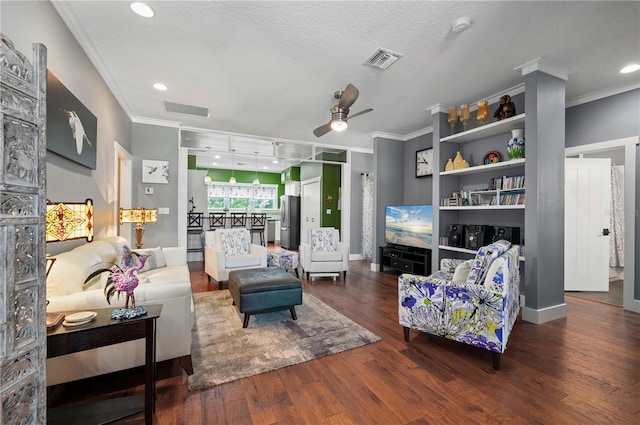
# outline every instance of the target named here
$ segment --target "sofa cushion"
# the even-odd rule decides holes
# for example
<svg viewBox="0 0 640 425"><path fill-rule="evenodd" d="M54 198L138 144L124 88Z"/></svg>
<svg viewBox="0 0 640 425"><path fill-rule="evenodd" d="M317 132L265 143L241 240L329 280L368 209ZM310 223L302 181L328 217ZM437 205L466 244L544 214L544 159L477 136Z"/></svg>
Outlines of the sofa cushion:
<svg viewBox="0 0 640 425"><path fill-rule="evenodd" d="M316 262L329 262L342 261L343 257L342 252L338 251L315 251L317 252L312 252L311 257L311 261Z"/></svg>
<svg viewBox="0 0 640 425"><path fill-rule="evenodd" d="M173 284L175 283L186 282L190 283L190 276L188 268L181 266L171 266L167 267L159 268L138 274L140 280L140 284L152 284L154 285L159 284Z"/></svg>
<svg viewBox="0 0 640 425"><path fill-rule="evenodd" d="M132 252L142 255L147 256L147 259L143 267L140 271L141 272L152 270L158 268L162 268L167 266L166 260L163 252L161 247L150 249L137 249ZM139 264L140 258L135 258L136 264Z"/></svg>
<svg viewBox="0 0 640 425"><path fill-rule="evenodd" d="M468 276L466 283L473 284L483 284L489 267L494 260L496 258L509 249L511 245L509 241L501 240L480 248L477 253Z"/></svg>
<svg viewBox="0 0 640 425"><path fill-rule="evenodd" d="M311 229L311 243L312 251L314 252L335 251L336 247L334 239L334 229Z"/></svg>
<svg viewBox="0 0 640 425"><path fill-rule="evenodd" d="M55 255L56 261L53 265L46 279L46 293L47 297L54 296L60 296L82 291L85 279L93 272L101 268L108 268L113 264L105 264L98 252L87 249L74 250Z"/></svg>
<svg viewBox="0 0 640 425"><path fill-rule="evenodd" d="M226 256L234 256L243 254L247 254L249 250L248 242L244 231L230 231L228 232L221 232L221 236L222 246Z"/></svg>
<svg viewBox="0 0 640 425"><path fill-rule="evenodd" d="M260 265L261 261L261 257L257 255L247 254L239 254L241 255L227 256L225 264L226 268L234 268L245 267L256 266Z"/></svg>
<svg viewBox="0 0 640 425"><path fill-rule="evenodd" d="M461 283L466 281L474 261L473 258L469 260L465 261L460 264L456 267L452 277L452 281Z"/></svg>

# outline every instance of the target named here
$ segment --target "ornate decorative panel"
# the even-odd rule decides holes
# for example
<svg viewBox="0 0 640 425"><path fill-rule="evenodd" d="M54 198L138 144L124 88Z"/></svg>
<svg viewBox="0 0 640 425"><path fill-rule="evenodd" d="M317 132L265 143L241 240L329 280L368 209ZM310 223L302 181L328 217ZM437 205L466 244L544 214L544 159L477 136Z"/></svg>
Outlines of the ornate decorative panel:
<svg viewBox="0 0 640 425"><path fill-rule="evenodd" d="M0 121L2 128L0 135L0 263L0 392L0 423L13 424L46 424L46 331L45 278L46 258L45 247L46 143L45 134L46 112L46 47L34 43L32 62L14 48L13 44L4 34L0 34Z"/></svg>

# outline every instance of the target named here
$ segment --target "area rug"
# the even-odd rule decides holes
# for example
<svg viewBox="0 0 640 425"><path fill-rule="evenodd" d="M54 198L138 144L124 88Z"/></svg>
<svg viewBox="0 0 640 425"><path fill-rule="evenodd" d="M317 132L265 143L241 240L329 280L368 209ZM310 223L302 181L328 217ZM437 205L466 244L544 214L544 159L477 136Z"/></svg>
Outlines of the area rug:
<svg viewBox="0 0 640 425"><path fill-rule="evenodd" d="M195 306L195 323L191 350L194 374L188 377L188 390L197 390L213 386L348 350L381 340L381 338L334 310L313 296L303 293L303 305L296 306L297 320L293 320L288 310L251 316L248 328L242 328L243 316L233 304L228 290L197 293L193 295Z"/></svg>

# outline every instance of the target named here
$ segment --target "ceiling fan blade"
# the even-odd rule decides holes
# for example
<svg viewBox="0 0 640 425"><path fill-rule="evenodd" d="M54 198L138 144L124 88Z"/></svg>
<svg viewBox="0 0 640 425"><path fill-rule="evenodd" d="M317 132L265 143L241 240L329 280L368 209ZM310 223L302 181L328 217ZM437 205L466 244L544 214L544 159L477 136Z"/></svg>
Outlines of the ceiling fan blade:
<svg viewBox="0 0 640 425"><path fill-rule="evenodd" d="M315 129L313 132L316 137L320 137L332 130L331 127L331 123L327 123L327 124L321 126Z"/></svg>
<svg viewBox="0 0 640 425"><path fill-rule="evenodd" d="M356 87L349 83L343 92L340 99L339 103L339 107L345 109L349 109L352 105L357 99L359 95L359 91Z"/></svg>
<svg viewBox="0 0 640 425"><path fill-rule="evenodd" d="M363 110L359 112L349 116L349 119L352 119L358 116L363 115L369 112L373 111L372 107L367 109Z"/></svg>

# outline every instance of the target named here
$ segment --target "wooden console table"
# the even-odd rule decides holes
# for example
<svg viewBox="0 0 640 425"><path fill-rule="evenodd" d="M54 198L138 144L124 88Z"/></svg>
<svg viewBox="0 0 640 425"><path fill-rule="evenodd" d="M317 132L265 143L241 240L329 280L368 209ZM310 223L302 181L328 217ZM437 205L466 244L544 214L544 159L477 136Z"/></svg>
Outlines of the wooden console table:
<svg viewBox="0 0 640 425"><path fill-rule="evenodd" d="M98 314L93 321L76 327L66 327L62 325L47 334L47 358L50 358L138 339L145 338L145 396L133 396L111 399L80 405L61 406L47 409L47 424L104 424L144 411L145 415L145 424L152 425L155 410L156 380L156 320L160 315L163 305L146 305L147 315L129 320L112 320L110 314L116 308L91 309ZM69 315L74 312L64 312Z"/></svg>

